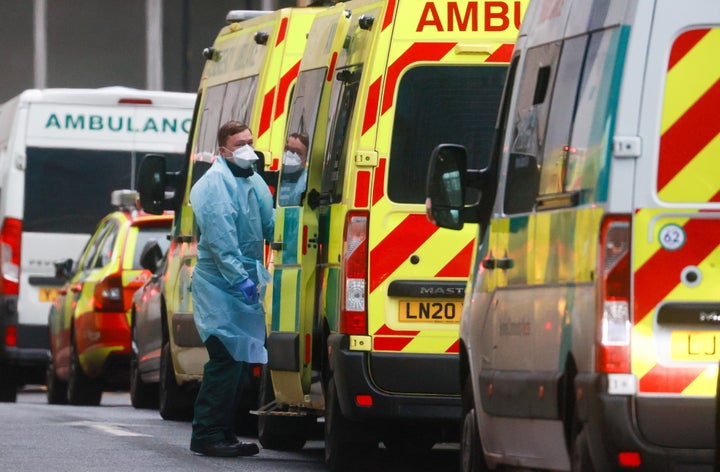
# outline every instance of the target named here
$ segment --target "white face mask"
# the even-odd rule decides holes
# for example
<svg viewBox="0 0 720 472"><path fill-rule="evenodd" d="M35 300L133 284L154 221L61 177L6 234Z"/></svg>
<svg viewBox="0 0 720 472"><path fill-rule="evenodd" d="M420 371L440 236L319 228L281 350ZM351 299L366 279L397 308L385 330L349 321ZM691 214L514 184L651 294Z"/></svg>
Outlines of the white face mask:
<svg viewBox="0 0 720 472"><path fill-rule="evenodd" d="M230 159L234 164L243 169L249 169L252 165L258 158L253 149L250 145L246 145L234 150Z"/></svg>
<svg viewBox="0 0 720 472"><path fill-rule="evenodd" d="M300 157L297 153L288 150L284 152L283 157L283 168L284 172L291 173L296 172L302 168L302 161Z"/></svg>

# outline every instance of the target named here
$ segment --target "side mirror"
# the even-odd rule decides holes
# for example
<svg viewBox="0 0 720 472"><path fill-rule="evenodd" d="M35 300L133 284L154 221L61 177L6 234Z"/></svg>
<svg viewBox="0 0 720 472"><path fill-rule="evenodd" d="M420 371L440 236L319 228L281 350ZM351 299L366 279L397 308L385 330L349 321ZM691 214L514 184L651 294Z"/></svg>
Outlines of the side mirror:
<svg viewBox="0 0 720 472"><path fill-rule="evenodd" d="M152 273L155 273L163 256L163 252L158 243L155 239L150 239L143 248L140 255L140 264L143 268L148 270Z"/></svg>
<svg viewBox="0 0 720 472"><path fill-rule="evenodd" d="M54 261L53 264L55 268L55 277L59 279L68 280L72 277L72 272L73 260L68 258L69 259L65 259Z"/></svg>
<svg viewBox="0 0 720 472"><path fill-rule="evenodd" d="M149 154L144 157L139 167L137 181L137 189L139 194L141 206L145 212L153 214L161 214L166 210L174 210L173 199L178 178L178 173L171 173L167 172L167 164L165 155Z"/></svg>
<svg viewBox="0 0 720 472"><path fill-rule="evenodd" d="M465 182L467 171L467 152L464 146L444 144L434 148L429 162L428 177L426 189L427 200L426 201L428 219L438 226L453 229L462 229L464 224L463 216L466 188Z"/></svg>

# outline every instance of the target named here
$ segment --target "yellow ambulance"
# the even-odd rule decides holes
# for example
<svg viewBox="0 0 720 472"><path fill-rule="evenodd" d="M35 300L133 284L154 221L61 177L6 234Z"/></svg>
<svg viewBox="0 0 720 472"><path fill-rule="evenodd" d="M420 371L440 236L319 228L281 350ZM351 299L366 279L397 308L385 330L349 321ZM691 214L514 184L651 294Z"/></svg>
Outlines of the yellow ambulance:
<svg viewBox="0 0 720 472"><path fill-rule="evenodd" d="M718 364L720 357L720 116L720 4L715 0L680 2L669 0L536 0L530 4L519 35L500 112L498 139L486 171L465 162L474 152L457 145L442 146L433 153L428 189L432 216L441 226L461 228L465 222L479 223L478 250L461 321L460 338L464 415L462 446L463 472L510 466L548 470L712 471L715 462ZM466 200L469 191L482 194L480 199Z"/></svg>
<svg viewBox="0 0 720 472"><path fill-rule="evenodd" d="M316 418L324 417L325 460L331 470L343 470L381 442L393 451L427 450L437 442L456 436L461 411L458 371L458 325L474 242L474 232L441 230L426 221L424 189L430 150L443 142L464 142L480 159L473 164L483 165L490 154L494 125L507 67L524 9L524 1L475 1L355 0L335 5L318 14L311 27L289 113L286 151L281 162L277 198L272 305L268 322L269 378L261 384L260 441L266 447L291 449L303 446Z"/></svg>
<svg viewBox="0 0 720 472"><path fill-rule="evenodd" d="M160 384L160 413L164 419L186 418L192 415L193 402L208 355L194 325L191 294L189 287L196 256L197 233L189 200L190 187L209 167L217 151L217 130L227 120L236 120L249 124L254 136L254 146L262 161L258 170L270 180L284 146L284 132L289 101L298 72L307 33L317 8L285 8L274 12L230 11L227 17L228 25L221 29L213 45L203 52L207 60L200 83L185 168L178 174L167 173L161 156L146 157L140 170L138 187L143 208L150 213L174 208L176 214L164 277L163 300L163 347L160 355L159 372L154 373ZM256 406L253 389L247 389L248 393L243 401L245 410ZM261 373L256 369L256 383Z"/></svg>

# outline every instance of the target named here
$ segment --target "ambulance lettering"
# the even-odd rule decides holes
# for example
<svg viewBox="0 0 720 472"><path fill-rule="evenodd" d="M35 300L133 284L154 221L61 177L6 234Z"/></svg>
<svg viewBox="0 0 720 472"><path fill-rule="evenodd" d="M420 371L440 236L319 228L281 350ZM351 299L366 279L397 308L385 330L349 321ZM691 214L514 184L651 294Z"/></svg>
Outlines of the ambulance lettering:
<svg viewBox="0 0 720 472"><path fill-rule="evenodd" d="M480 2L470 1L463 12L458 2L448 2L446 11L439 12L434 2L426 2L416 28L416 32L424 32L425 28L439 32L470 31L475 32L480 31L481 15L482 8L482 31L497 32L509 30L512 24L515 29L519 29L521 18L521 1L512 2L512 13L511 11L511 2L495 1ZM478 4L482 3L482 7Z"/></svg>
<svg viewBox="0 0 720 472"><path fill-rule="evenodd" d="M175 134L179 132L189 133L191 119L164 118L160 119L150 117L136 127L131 116L109 116L76 114L67 114L63 117L52 112L45 123L45 129L103 131L142 133L170 133Z"/></svg>

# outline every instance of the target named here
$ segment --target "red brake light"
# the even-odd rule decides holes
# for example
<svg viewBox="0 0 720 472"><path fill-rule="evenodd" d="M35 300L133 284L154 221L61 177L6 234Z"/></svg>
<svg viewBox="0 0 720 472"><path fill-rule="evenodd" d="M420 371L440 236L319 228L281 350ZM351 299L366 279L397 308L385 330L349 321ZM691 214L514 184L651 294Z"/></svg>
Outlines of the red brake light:
<svg viewBox="0 0 720 472"><path fill-rule="evenodd" d="M17 295L19 291L20 265L20 257L22 233L22 221L14 218L5 218L0 233L0 264L2 279L1 284L2 293L6 295Z"/></svg>
<svg viewBox="0 0 720 472"><path fill-rule="evenodd" d="M12 347L17 346L17 327L13 325L9 326L6 326L5 331L5 346Z"/></svg>
<svg viewBox="0 0 720 472"><path fill-rule="evenodd" d="M152 105L152 100L148 99L126 98L122 98L118 100L119 105L120 104L124 104L143 105Z"/></svg>
<svg viewBox="0 0 720 472"><path fill-rule="evenodd" d="M368 245L367 236L369 215L368 211L354 211L348 213L346 217L343 246L341 313L339 324L339 331L346 334L367 334L367 275Z"/></svg>
<svg viewBox="0 0 720 472"><path fill-rule="evenodd" d="M98 282L94 291L94 303L95 311L102 312L125 312L122 282L122 278L120 274L112 274Z"/></svg>
<svg viewBox="0 0 720 472"><path fill-rule="evenodd" d="M631 266L630 261L631 233L630 215L606 215L601 224L599 256L599 284L598 323L596 368L601 373L630 373L630 340L632 324L630 309Z"/></svg>

